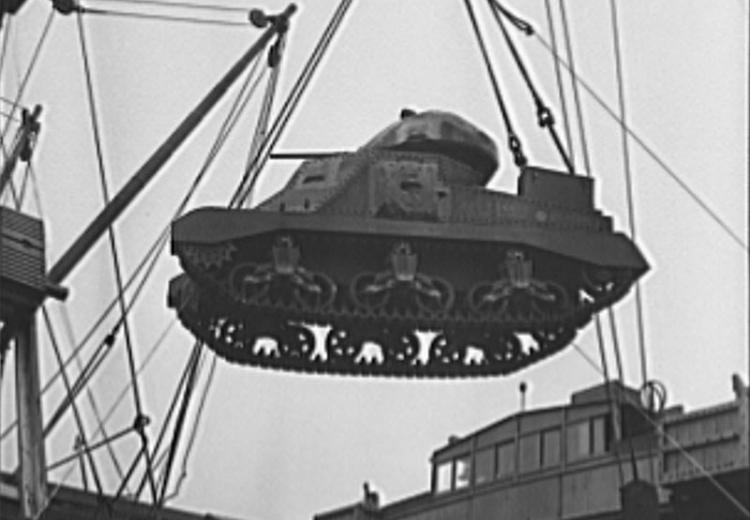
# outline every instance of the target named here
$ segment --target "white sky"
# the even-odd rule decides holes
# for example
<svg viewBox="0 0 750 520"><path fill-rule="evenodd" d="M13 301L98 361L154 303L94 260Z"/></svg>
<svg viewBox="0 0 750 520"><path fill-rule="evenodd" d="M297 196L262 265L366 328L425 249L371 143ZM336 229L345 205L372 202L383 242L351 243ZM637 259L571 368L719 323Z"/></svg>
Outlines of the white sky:
<svg viewBox="0 0 750 520"><path fill-rule="evenodd" d="M565 403L573 390L602 381L600 376L573 347L533 367L506 378L432 382L302 376L220 364L177 506L261 520L298 519L360 499L362 481L369 480L389 501L428 489L428 455L452 434L463 434L518 410L518 382L528 381L530 407ZM619 5L629 119L634 130L746 241L747 237L747 91L748 5L742 1L630 0ZM339 150L356 148L397 117L402 107L454 110L496 136L503 164L491 186L513 192L516 173L504 148L501 120L460 0L381 0L356 2L282 140L278 150ZM730 399L732 372L748 378L747 252L724 233L636 144L631 145L639 244L653 267L643 280L649 374L667 384L671 402L694 408ZM96 17L85 17L111 194L115 192L258 34L256 30ZM42 136L34 158L48 237L48 263L52 264L102 206L74 17L56 17L23 103L44 105ZM115 226L127 277L168 220L202 162L229 103L225 101ZM582 75L613 108L617 102L608 1L567 2L576 61ZM598 203L622 231L628 226L619 127L582 93ZM495 31L484 2L475 2L492 46L501 79L531 162L560 167L549 140L537 129L530 100ZM79 338L116 293L107 243L104 239L67 281L72 293L66 305ZM153 440L192 342L178 325L141 380ZM179 271L175 259L166 253L132 319L137 358L141 361L174 313L165 306L166 282ZM191 207L225 204L239 179L258 103L241 122ZM291 85L337 2L322 0L304 3L293 19L282 78L282 96ZM2 95L12 97L48 13L49 2L30 2L13 22L8 58L2 71ZM101 408L106 409L127 379L124 346L121 341L92 385ZM632 294L616 307L628 383L640 384ZM514 33L547 101L558 106L551 57L534 41ZM543 0L505 2L549 39ZM263 173L258 200L275 191L293 171L293 163L281 163ZM49 440L48 460L68 454L75 434L71 417ZM12 420L12 357L3 382L2 427ZM109 425L112 433L129 425L135 412L129 399ZM41 331L43 381L56 368L45 333ZM122 464L128 466L138 444L131 438L115 446ZM592 325L576 339L583 350L597 359ZM103 452L97 459L110 489L116 482L110 461ZM15 437L3 443L3 470L14 460ZM50 305L59 336L64 337L59 303ZM58 387L42 403L48 415L61 394ZM113 2L90 0L88 7L125 8ZM268 11L282 10L286 2L266 0ZM96 425L81 399L89 432Z"/></svg>

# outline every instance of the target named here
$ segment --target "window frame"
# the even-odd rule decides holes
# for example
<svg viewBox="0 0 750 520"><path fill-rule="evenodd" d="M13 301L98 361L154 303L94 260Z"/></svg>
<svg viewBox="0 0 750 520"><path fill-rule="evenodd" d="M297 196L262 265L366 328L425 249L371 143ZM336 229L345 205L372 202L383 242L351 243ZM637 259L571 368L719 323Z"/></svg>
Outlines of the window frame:
<svg viewBox="0 0 750 520"><path fill-rule="evenodd" d="M540 458L539 456L540 469L548 469L558 467L562 464L562 447L563 437L560 425L555 427L544 429L539 432L540 442ZM557 433L557 458L556 462L549 464L546 463L547 451L547 445L545 441L548 435Z"/></svg>
<svg viewBox="0 0 750 520"><path fill-rule="evenodd" d="M493 482L497 477L497 445L493 445L477 449L474 454L473 477L473 484L481 486ZM489 472L486 476L487 478L481 482L479 481L480 455L485 453L489 453L490 461Z"/></svg>
<svg viewBox="0 0 750 520"><path fill-rule="evenodd" d="M515 438L511 438L497 444L495 448L495 480L503 480L514 477L518 472L517 463L517 443ZM509 446L510 446L510 472L500 474L502 466L500 459L500 455L503 448Z"/></svg>

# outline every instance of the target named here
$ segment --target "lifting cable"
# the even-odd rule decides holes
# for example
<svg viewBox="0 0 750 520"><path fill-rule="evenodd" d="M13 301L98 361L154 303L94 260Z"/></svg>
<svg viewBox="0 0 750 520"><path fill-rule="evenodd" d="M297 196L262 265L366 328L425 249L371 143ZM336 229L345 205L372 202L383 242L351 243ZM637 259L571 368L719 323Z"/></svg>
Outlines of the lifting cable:
<svg viewBox="0 0 750 520"><path fill-rule="evenodd" d="M95 483L97 490L98 497L101 499L103 495L103 491L100 478L92 455L89 450L82 419L77 406L72 399L71 404L80 440L81 439ZM61 369L62 378L67 392L70 396L71 392L70 382L65 371L62 367L62 358L58 344L54 335L50 333L49 335L50 339L57 362ZM47 325L48 332L52 331L51 322L46 307L42 304L41 308L44 320ZM44 443L44 436L39 441Z"/></svg>
<svg viewBox="0 0 750 520"><path fill-rule="evenodd" d="M203 348L204 344L199 340L194 341L194 349L197 349L197 366L194 368L195 374L190 366L186 367L186 371L181 378L178 384L178 389L175 395L175 399L184 398L183 394L188 392L186 387L189 383L194 387L189 390L190 395L187 396L188 402L179 401L181 405L184 405L186 412L190 405L190 400L201 376L205 364L206 350ZM179 445L183 425L180 428L180 432L176 432L178 420L176 419L173 428L173 439L164 449L161 453L156 449L153 450L153 457L155 461L155 468L160 468L160 472L157 485L162 486L167 475L167 471L165 463L172 450L173 445ZM174 405L170 407L170 413L168 418L165 422L162 431L161 439L165 439L166 431L172 415L176 410L177 401L174 401ZM166 499L162 499L156 505L163 507ZM143 480L139 489L139 494L142 490ZM175 446L175 458L177 448ZM166 494L166 486L164 491Z"/></svg>
<svg viewBox="0 0 750 520"><path fill-rule="evenodd" d="M259 59L257 57L235 100L223 122L216 138L203 165L196 176L186 195L175 213L175 219L183 212L193 194L226 141L233 128L236 124L247 103L252 96L262 76L260 75L253 81ZM144 453L149 463L151 470L153 469L153 458L157 452L162 436L161 432L156 446L152 452ZM164 500L159 498L158 485L154 482L154 504L159 504ZM130 477L130 474L123 481L121 488L117 495L118 498ZM146 478L144 478L137 494L139 495ZM152 266L157 258L155 255ZM150 482L151 478L147 473Z"/></svg>
<svg viewBox="0 0 750 520"><path fill-rule="evenodd" d="M612 391L609 374L608 364L606 356L600 316L596 313L595 318L595 326L599 351L601 360L602 374L604 378L606 395L610 410L610 419L614 440L618 442L621 440L621 422L619 418L619 411L616 407ZM615 458L617 463L620 488L625 484L622 463L618 449L614 449ZM618 387L617 393L621 393Z"/></svg>
<svg viewBox="0 0 750 520"><path fill-rule="evenodd" d="M163 331L152 347L139 368L139 373L143 370L156 353L159 348L163 345L168 333L176 323L173 319ZM109 408L106 413L103 420L105 422L109 420L128 393L130 388L128 384L122 389L113 403ZM110 436L89 447L92 452L106 442L108 446L126 434L135 431L133 425L116 434ZM57 483L50 495L48 503L51 503L53 499L57 494L62 486L65 484L75 468L70 468ZM63 465L70 460L63 459L51 465L47 470L50 471L55 467ZM104 432L100 426L91 436L92 441ZM67 458L77 456L77 453ZM122 475L121 480L125 479Z"/></svg>
<svg viewBox="0 0 750 520"><path fill-rule="evenodd" d="M569 173L574 175L574 170L567 153L554 127L554 117L550 109L546 105L533 83L520 55L503 21L503 17L508 18L512 24L528 36L535 33L530 24L522 20L502 6L497 0L487 0L493 15L502 33L508 47L523 79L533 99L537 114L538 125L542 128L546 128Z"/></svg>
<svg viewBox="0 0 750 520"><path fill-rule="evenodd" d="M585 171L587 176L591 177L591 167L583 116L582 105L579 92L575 65L574 54L572 47L572 41L565 4L565 0L559 0L559 6L563 28L566 48L566 52L570 66L568 68L572 88L574 96L574 102L576 109L576 118L577 120ZM555 59L556 63L560 63L560 59ZM559 56L555 50L554 56ZM537 34L537 38L542 38Z"/></svg>
<svg viewBox="0 0 750 520"><path fill-rule="evenodd" d="M211 4L177 1L149 0L98 0L107 3L121 3L139 5L145 5L163 7L185 9L205 10L209 11L224 12L247 13L247 9L243 7L235 7Z"/></svg>
<svg viewBox="0 0 750 520"><path fill-rule="evenodd" d="M124 334L129 372L133 382L132 387L135 409L137 418L145 416L143 409L135 367L134 349L127 314L120 257L113 226L110 224L107 229L117 289L117 297L121 315L122 328ZM105 206L110 203L102 146L101 135L99 125L91 71L91 67L81 12L77 11L76 16L80 48L82 56L90 116L96 154L99 177ZM148 437L144 429L138 432L146 454L148 451ZM151 481L153 476L149 459L147 457L146 461Z"/></svg>
<svg viewBox="0 0 750 520"><path fill-rule="evenodd" d="M185 366L179 379L165 417L157 437L157 440L152 450L152 458L155 462L155 468L159 467L161 463L162 455L166 454L159 455L162 443L166 435L169 424L175 411L184 386L186 383L190 368L195 361L193 359L200 351L197 347L197 341L190 352ZM135 495L136 500L139 498L147 479L142 478Z"/></svg>
<svg viewBox="0 0 750 520"><path fill-rule="evenodd" d="M285 42L285 33L281 33L280 37L269 51L268 62L272 70L266 88L246 161L245 172L253 171L249 176L243 175L242 180L244 181L237 190L237 196L230 201L230 207L241 206L249 207L252 202L250 198L252 194L250 185L254 184L253 180L259 173L259 169L253 170L254 159L257 155L264 141L268 135L268 129L273 102L280 75L281 63Z"/></svg>
<svg viewBox="0 0 750 520"><path fill-rule="evenodd" d="M265 164L288 122L301 97L308 86L312 77L351 5L353 0L341 0L331 19L322 34L298 78L290 91L275 120L252 163L252 168L244 173L237 189L230 200L230 205L236 203L240 197L240 187L247 186L245 193L251 193L259 177L259 173Z"/></svg>
<svg viewBox="0 0 750 520"><path fill-rule="evenodd" d="M41 216L43 213L40 193L39 191L38 182L34 166L30 161L30 172L32 188L32 194L37 211ZM44 220L44 218L41 219Z"/></svg>
<svg viewBox="0 0 750 520"><path fill-rule="evenodd" d="M145 268L145 273L135 289L126 309L126 316L131 311L155 268L160 253L168 241L169 233L169 223L149 249L124 285L126 292L136 279ZM73 386L75 396L86 384L113 346L118 332L122 323L122 317L111 330L100 344L76 382ZM63 364L66 368L88 342L117 304L116 297L108 305ZM177 218L184 210L197 189L208 168L209 161L215 158L217 149L215 144L214 149L207 163L202 167L174 214L173 219ZM50 430L58 420L69 404L69 400L65 399L61 404L46 429ZM43 386L40 395L45 394L61 374L58 370ZM17 425L17 420L0 434L0 441L4 440ZM219 138L223 142L226 137L226 120Z"/></svg>
<svg viewBox="0 0 750 520"><path fill-rule="evenodd" d="M54 18L55 11L52 8L47 18L44 27L33 52L29 65L20 83L15 99L11 105L11 116L15 114L15 111L19 105L22 98L32 72L34 69L40 54L42 48L50 31L51 24ZM5 142L9 128L11 117L6 122L0 137L0 142Z"/></svg>
<svg viewBox="0 0 750 520"><path fill-rule="evenodd" d="M614 312L611 306L608 309L608 314L612 339L616 362L620 381L624 383L625 380L620 348L619 337L617 331L615 316ZM656 483L657 481L657 476L654 464L651 455L651 451L649 446L649 469L651 482ZM623 399L621 394L618 397L619 408L622 409ZM630 440L630 446L631 456L633 453L633 447L632 440ZM642 388L646 388L646 384L645 380Z"/></svg>
<svg viewBox="0 0 750 520"><path fill-rule="evenodd" d="M575 155L572 138L563 81L561 67L557 60L553 60L561 108L564 126L566 142L571 164L575 171ZM545 0L545 6L551 41L553 47L557 55L557 43L555 27L550 0Z"/></svg>
<svg viewBox="0 0 750 520"><path fill-rule="evenodd" d="M12 18L9 19L3 35L2 49L0 51L0 80L4 68L6 55L7 55L7 48L11 30L13 27ZM10 177L8 184L11 197L15 206L20 206L13 179ZM3 162L7 161L9 156L5 141L4 136L0 136L0 150L2 153ZM3 113L7 120L6 125L17 119L12 108L10 113ZM15 102L11 104L15 107Z"/></svg>
<svg viewBox="0 0 750 520"><path fill-rule="evenodd" d="M644 411L640 403L634 402L632 397L625 393L622 397L645 419L649 422L651 426L671 444L676 449L682 454L689 463L699 471L701 475L707 479L731 504L746 517L750 518L750 511L728 490L711 474L706 470L704 466L680 444L680 442L671 435L663 430L662 425L658 422L648 413ZM606 378L607 374L606 368L602 366L597 366L595 362L578 346L573 344L576 349L594 369Z"/></svg>
<svg viewBox="0 0 750 520"><path fill-rule="evenodd" d="M631 240L636 241L636 227L633 190L628 133L626 129L627 120L624 93L624 85L619 26L617 10L614 0L610 0L610 6L617 80L620 123L622 131L623 166L626 182L628 216ZM640 280L635 282L636 314L642 385L646 385L648 379L645 341L644 318L641 288Z"/></svg>
<svg viewBox="0 0 750 520"><path fill-rule="evenodd" d="M76 449L74 453L63 458L48 465L45 469L48 472L64 466L78 459L82 454L82 452L91 453L102 447L111 447L111 444L131 433L134 432L132 426L130 426L116 433L106 437L101 440L89 445L87 450Z"/></svg>
<svg viewBox="0 0 750 520"><path fill-rule="evenodd" d="M182 462L179 476L173 492L163 499L163 504L179 495L182 485L188 474L187 469L188 462L197 438L197 433L207 400L208 394L214 378L218 357L215 353L212 358L206 382L204 384L195 417L193 421L193 426L189 435Z"/></svg>
<svg viewBox="0 0 750 520"><path fill-rule="evenodd" d="M630 128L595 90L583 79L575 73L574 78L575 83L581 86L604 111L613 119L622 126L628 134L655 163L685 191L692 200L737 244L746 252L750 250L747 243L698 195L656 152L653 148L649 145ZM558 55L555 55L551 45L540 35L536 34L537 39L544 48L549 52L567 69L572 72L571 65Z"/></svg>
<svg viewBox="0 0 750 520"><path fill-rule="evenodd" d="M98 406L96 400L90 387L87 384L86 389L87 399L92 410L97 424L98 432L100 429L105 437L109 436L107 431ZM60 308L65 331L67 336L69 345L74 346L76 342L70 317L65 306L61 306ZM116 472L119 478L123 477L122 469L114 451L110 445L106 445L107 451L111 459ZM79 372L83 369L83 365L79 357L75 358ZM51 336L54 332L50 322L48 326L48 330ZM61 366L60 370L61 372L65 369ZM92 438L97 434L95 433Z"/></svg>
<svg viewBox="0 0 750 520"><path fill-rule="evenodd" d="M202 348L202 342L196 341L194 348L195 355L194 360L190 367L188 376L183 391L183 395L180 408L177 415L173 431L172 440L169 447L169 452L161 483L161 487L156 504L159 506L163 506L172 466L175 458L191 397L194 390L201 358Z"/></svg>
<svg viewBox="0 0 750 520"><path fill-rule="evenodd" d="M17 204L15 210L21 211L25 197L30 174L30 162L27 162L24 171L19 190Z"/></svg>
<svg viewBox="0 0 750 520"><path fill-rule="evenodd" d="M503 98L497 78L491 63L484 39L482 35L472 6L469 0L464 1L474 34L480 49L485 67L491 83L496 101L499 107L508 138L508 146L514 160L514 164L520 168L525 167L528 161L523 152L522 144L514 130L508 109Z"/></svg>
<svg viewBox="0 0 750 520"><path fill-rule="evenodd" d="M189 23L207 25L235 27L241 27L246 28L250 25L250 21L241 22L225 20L211 19L206 19L194 17L177 16L158 14L141 13L132 11L127 11L107 10L80 6L75 10L79 13L113 17L137 19L144 20Z"/></svg>

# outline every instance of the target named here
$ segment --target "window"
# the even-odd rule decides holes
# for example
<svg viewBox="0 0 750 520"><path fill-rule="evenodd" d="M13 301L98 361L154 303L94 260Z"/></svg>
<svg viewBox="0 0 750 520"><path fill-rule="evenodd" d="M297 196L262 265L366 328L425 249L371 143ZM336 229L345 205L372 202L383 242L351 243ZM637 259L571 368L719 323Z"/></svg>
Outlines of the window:
<svg viewBox="0 0 750 520"><path fill-rule="evenodd" d="M520 440L520 472L528 472L539 468L540 464L540 436L536 434L524 436Z"/></svg>
<svg viewBox="0 0 750 520"><path fill-rule="evenodd" d="M567 453L567 461L573 461L578 460L589 455L589 451L590 439L589 422L585 421L567 426L567 439L566 443Z"/></svg>
<svg viewBox="0 0 750 520"><path fill-rule="evenodd" d="M591 424L591 454L594 455L601 454L607 451L609 447L608 444L606 422L606 418L603 416L592 419Z"/></svg>
<svg viewBox="0 0 750 520"><path fill-rule="evenodd" d="M575 461L593 455L598 455L606 452L609 448L609 429L607 424L608 416L600 416L592 419L568 425L566 434L567 461Z"/></svg>
<svg viewBox="0 0 750 520"><path fill-rule="evenodd" d="M542 467L549 467L558 465L560 462L560 438L561 436L559 428L553 430L549 430L542 433Z"/></svg>
<svg viewBox="0 0 750 520"><path fill-rule="evenodd" d="M463 489L469 486L471 479L471 465L469 456L466 456L455 459L455 490Z"/></svg>
<svg viewBox="0 0 750 520"><path fill-rule="evenodd" d="M499 445L497 449L497 477L500 478L506 477L514 474L515 470L515 442L512 440Z"/></svg>
<svg viewBox="0 0 750 520"><path fill-rule="evenodd" d="M439 493L450 491L452 486L452 461L448 461L438 464L436 472L436 492Z"/></svg>
<svg viewBox="0 0 750 520"><path fill-rule="evenodd" d="M488 448L477 451L475 459L475 484L482 484L490 481L493 479L494 473L495 455L494 448Z"/></svg>

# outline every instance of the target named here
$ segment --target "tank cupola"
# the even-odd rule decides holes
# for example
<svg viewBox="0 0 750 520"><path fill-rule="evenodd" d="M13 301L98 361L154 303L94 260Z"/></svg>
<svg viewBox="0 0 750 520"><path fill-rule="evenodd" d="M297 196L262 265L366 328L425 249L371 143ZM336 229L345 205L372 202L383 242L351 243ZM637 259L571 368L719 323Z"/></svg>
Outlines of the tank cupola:
<svg viewBox="0 0 750 520"><path fill-rule="evenodd" d="M461 117L450 112L434 110L418 112L408 109L402 109L400 120L388 126L364 145L362 149L381 149L432 153L446 156L470 167L473 173L470 184L485 185L493 175L499 166L498 151L495 143L485 132ZM446 182L453 183L449 174Z"/></svg>

